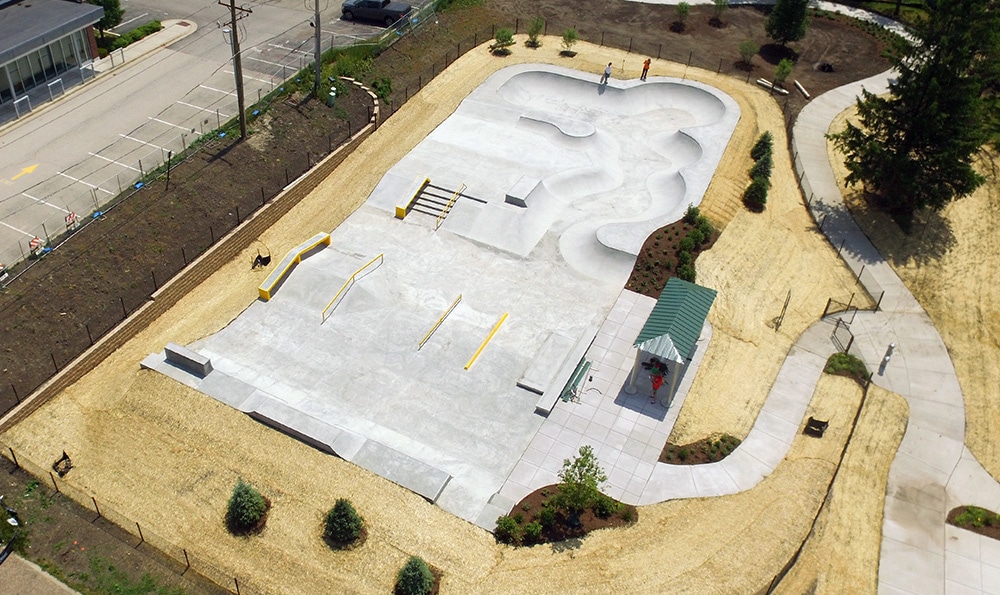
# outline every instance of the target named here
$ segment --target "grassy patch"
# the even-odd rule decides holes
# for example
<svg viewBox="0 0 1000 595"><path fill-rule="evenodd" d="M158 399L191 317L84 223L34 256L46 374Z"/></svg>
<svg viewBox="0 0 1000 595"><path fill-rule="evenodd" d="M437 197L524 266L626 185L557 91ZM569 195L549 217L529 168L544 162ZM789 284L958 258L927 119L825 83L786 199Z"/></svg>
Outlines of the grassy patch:
<svg viewBox="0 0 1000 595"><path fill-rule="evenodd" d="M863 386L868 381L870 374L864 362L851 354L838 352L830 356L823 371L829 374L849 377L855 380Z"/></svg>

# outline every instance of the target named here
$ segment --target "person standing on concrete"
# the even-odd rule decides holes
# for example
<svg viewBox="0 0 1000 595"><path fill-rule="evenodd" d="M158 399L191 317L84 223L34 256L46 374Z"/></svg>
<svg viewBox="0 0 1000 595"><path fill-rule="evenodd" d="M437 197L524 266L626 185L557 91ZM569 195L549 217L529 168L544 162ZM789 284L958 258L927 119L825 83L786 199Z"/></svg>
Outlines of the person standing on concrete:
<svg viewBox="0 0 1000 595"><path fill-rule="evenodd" d="M604 71L600 84L605 84L609 81L611 74L612 68L612 64L610 61Z"/></svg>
<svg viewBox="0 0 1000 595"><path fill-rule="evenodd" d="M647 57L644 62L641 75L639 80L646 81L648 71L651 63L651 59Z"/></svg>

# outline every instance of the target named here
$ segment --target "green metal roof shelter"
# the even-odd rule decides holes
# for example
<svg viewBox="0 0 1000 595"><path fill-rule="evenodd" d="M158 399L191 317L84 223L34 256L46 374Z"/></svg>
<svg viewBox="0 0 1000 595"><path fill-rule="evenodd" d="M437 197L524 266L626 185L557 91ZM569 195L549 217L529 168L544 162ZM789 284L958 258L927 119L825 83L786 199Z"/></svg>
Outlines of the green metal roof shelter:
<svg viewBox="0 0 1000 595"><path fill-rule="evenodd" d="M673 376L669 393L660 399L662 403L668 404L674 393L680 366L686 364L694 353L697 341L710 309L718 292L714 290L673 277L668 282L634 343L637 351L629 386L633 391L636 377L641 366L641 359L644 352L667 361L677 362L673 366Z"/></svg>

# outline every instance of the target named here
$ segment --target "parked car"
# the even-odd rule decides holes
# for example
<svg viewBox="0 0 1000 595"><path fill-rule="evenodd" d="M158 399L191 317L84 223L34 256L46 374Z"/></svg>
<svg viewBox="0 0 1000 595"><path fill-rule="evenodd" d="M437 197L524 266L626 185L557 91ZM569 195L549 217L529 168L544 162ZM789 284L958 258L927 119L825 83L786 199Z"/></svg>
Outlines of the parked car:
<svg viewBox="0 0 1000 595"><path fill-rule="evenodd" d="M342 9L342 18L349 21L355 18L382 22L387 28L406 16L411 10L411 5L401 2L395 2L391 0L345 0Z"/></svg>

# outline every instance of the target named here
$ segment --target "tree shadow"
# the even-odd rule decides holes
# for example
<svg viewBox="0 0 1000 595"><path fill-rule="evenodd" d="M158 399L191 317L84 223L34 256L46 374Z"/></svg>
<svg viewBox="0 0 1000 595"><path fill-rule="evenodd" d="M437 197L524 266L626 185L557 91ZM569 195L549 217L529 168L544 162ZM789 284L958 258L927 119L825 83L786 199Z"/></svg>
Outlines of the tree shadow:
<svg viewBox="0 0 1000 595"><path fill-rule="evenodd" d="M783 59L788 59L796 63L799 57L798 53L789 46L773 43L769 43L762 46L758 53L764 61L772 65L777 65Z"/></svg>
<svg viewBox="0 0 1000 595"><path fill-rule="evenodd" d="M938 261L955 246L957 241L950 221L940 213L926 208L915 213L909 231L905 233L890 214L879 208L871 196L858 190L845 194L845 202L849 214L886 260L895 266L911 263L922 265Z"/></svg>
<svg viewBox="0 0 1000 595"><path fill-rule="evenodd" d="M582 546L583 541L582 538L572 538L561 541L552 543L550 547L553 553L563 553L568 551L579 550Z"/></svg>

